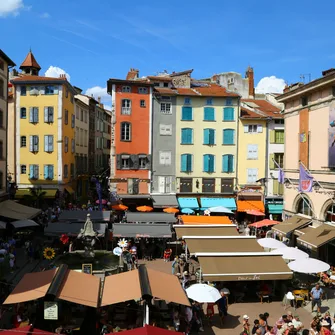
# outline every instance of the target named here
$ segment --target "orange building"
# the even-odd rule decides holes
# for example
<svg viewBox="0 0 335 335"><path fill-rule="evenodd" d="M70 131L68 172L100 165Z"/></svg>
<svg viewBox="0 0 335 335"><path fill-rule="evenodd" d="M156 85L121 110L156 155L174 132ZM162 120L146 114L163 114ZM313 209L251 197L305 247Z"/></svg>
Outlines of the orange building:
<svg viewBox="0 0 335 335"><path fill-rule="evenodd" d="M112 112L115 116L114 132L112 132L111 145L115 149L111 154L111 181L110 190L120 195L135 195L146 195L150 194L151 166L152 159L151 155L152 137L151 133L152 125L152 95L153 85L146 80L138 79L139 70L131 69L128 74L126 80L113 79L109 79L108 84L108 91L112 98Z"/></svg>

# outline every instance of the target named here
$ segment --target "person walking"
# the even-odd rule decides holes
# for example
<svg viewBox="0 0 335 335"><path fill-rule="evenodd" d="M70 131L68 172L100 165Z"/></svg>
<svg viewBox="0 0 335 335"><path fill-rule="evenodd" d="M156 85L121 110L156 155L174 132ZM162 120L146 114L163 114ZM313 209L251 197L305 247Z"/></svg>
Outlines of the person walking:
<svg viewBox="0 0 335 335"><path fill-rule="evenodd" d="M313 312L315 304L317 307L317 312L320 313L322 299L323 297L323 291L319 284L315 284L317 285L311 289L313 290L310 291L310 296L312 300L311 306L312 310L312 314Z"/></svg>
<svg viewBox="0 0 335 335"><path fill-rule="evenodd" d="M227 310L228 312L228 305L227 298L223 290L220 291L221 297L216 303L218 307L220 317L221 321L221 325L223 326L224 322L224 318L228 315Z"/></svg>

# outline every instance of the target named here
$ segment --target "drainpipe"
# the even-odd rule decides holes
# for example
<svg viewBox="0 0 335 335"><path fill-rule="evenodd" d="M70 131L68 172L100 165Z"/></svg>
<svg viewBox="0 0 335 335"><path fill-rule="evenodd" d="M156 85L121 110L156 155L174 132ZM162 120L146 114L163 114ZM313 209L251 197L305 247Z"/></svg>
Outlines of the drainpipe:
<svg viewBox="0 0 335 335"><path fill-rule="evenodd" d="M239 138L239 133L240 119L241 107L240 100L240 96L238 99L238 105L237 103L239 114L237 120L237 129L236 134L237 132L236 139L236 156L235 154L236 160L236 172L235 170L236 176L235 178L236 184L234 188L235 189L236 189L238 185L238 156Z"/></svg>
<svg viewBox="0 0 335 335"><path fill-rule="evenodd" d="M271 116L266 119L266 145L265 164L265 171L264 194L264 198L263 200L265 205L265 197L267 196L268 192L268 186L269 178L268 180L269 172L269 132L269 125L272 120Z"/></svg>

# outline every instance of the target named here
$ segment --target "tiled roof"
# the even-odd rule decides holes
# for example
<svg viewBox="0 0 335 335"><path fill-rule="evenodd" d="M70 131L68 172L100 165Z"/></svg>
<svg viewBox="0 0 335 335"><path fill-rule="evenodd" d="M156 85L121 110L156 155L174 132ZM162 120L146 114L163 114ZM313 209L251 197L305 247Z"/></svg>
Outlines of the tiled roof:
<svg viewBox="0 0 335 335"><path fill-rule="evenodd" d="M62 81L63 82L67 82L66 76L65 78L43 77L45 76L43 76L25 75L24 76L18 77L12 80L13 83L20 82L44 82L48 81L53 82L58 82Z"/></svg>
<svg viewBox="0 0 335 335"><path fill-rule="evenodd" d="M173 79L169 76L147 76L147 77L150 81L154 81L171 82L172 80Z"/></svg>
<svg viewBox="0 0 335 335"><path fill-rule="evenodd" d="M22 64L21 63L20 70L21 68L30 67L35 68L39 70L41 69L40 65L37 62L32 52L30 50L29 52Z"/></svg>
<svg viewBox="0 0 335 335"><path fill-rule="evenodd" d="M250 103L250 106L256 110L264 114L264 117L281 118L283 118L283 114L279 113L282 111L277 107L273 105L273 104L266 100L260 99L242 99L242 102L245 102L246 104Z"/></svg>
<svg viewBox="0 0 335 335"><path fill-rule="evenodd" d="M241 118L249 118L247 119L256 118L258 119L262 118L266 119L266 116L262 114L258 113L255 112L250 110L243 107L241 107Z"/></svg>
<svg viewBox="0 0 335 335"><path fill-rule="evenodd" d="M119 84L126 84L135 85L139 84L153 86L153 83L149 82L147 79L143 79L129 80L119 79L113 78L111 78L108 80L110 84L114 84L112 83Z"/></svg>

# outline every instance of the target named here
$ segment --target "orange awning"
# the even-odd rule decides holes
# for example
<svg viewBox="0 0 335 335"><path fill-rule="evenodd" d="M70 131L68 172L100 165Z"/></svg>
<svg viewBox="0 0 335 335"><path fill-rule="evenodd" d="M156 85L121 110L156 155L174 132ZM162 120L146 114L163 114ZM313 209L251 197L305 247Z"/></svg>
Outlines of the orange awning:
<svg viewBox="0 0 335 335"><path fill-rule="evenodd" d="M185 225L190 224L194 225L197 224L230 224L232 223L228 216L204 216L186 215L182 215L178 217L182 220Z"/></svg>
<svg viewBox="0 0 335 335"><path fill-rule="evenodd" d="M254 210L263 212L264 214L265 210L264 204L262 201L258 200L238 200L237 203L237 211L240 212L245 212Z"/></svg>
<svg viewBox="0 0 335 335"><path fill-rule="evenodd" d="M278 221L271 220L267 219L266 219L256 222L253 223L248 225L250 227L254 227L259 228L268 226L272 226L281 223Z"/></svg>

